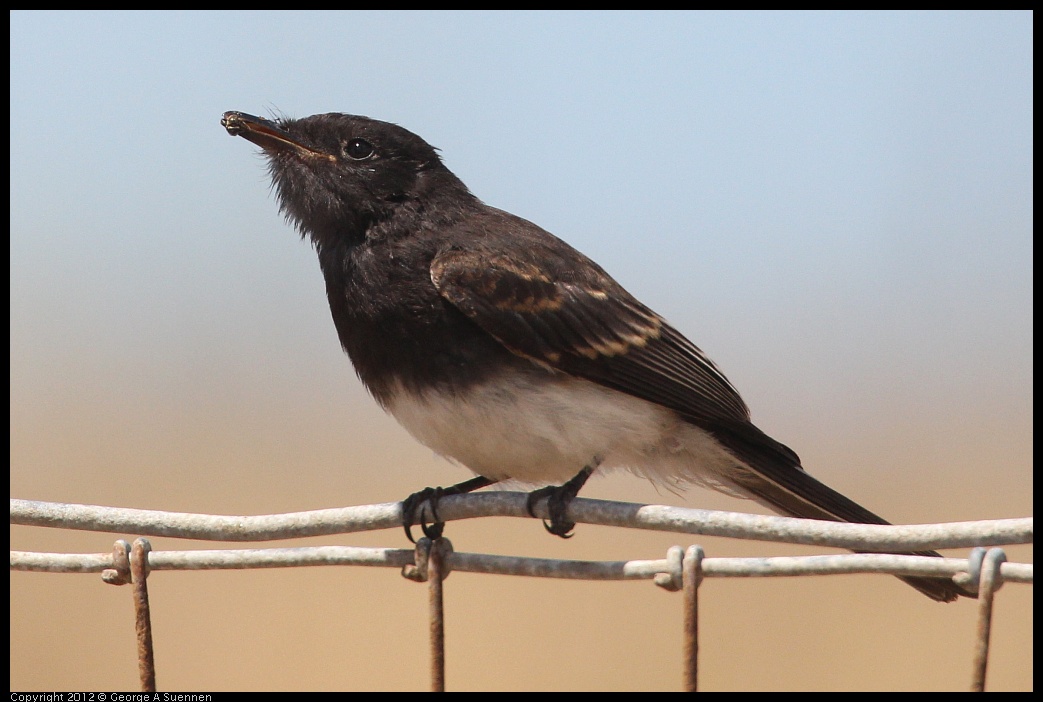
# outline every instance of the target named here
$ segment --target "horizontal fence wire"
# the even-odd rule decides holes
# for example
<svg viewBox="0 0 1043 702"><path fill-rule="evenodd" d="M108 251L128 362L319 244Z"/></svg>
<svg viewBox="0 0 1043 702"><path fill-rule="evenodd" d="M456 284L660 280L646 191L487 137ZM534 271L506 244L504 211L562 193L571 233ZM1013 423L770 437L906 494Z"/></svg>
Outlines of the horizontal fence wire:
<svg viewBox="0 0 1043 702"><path fill-rule="evenodd" d="M967 573L970 566L968 558L941 558L884 554L838 554L828 555L780 557L706 557L703 561L703 577L787 577L817 575L876 573L951 577ZM225 570L325 566L359 566L400 568L414 564L414 550L336 546L233 550L151 551L147 559L151 571ZM631 580L654 579L658 574L672 572L674 565L669 558L620 561L590 561L520 557L489 554L454 552L447 559L452 571L532 577L586 580ZM115 567L112 553L70 554L11 551L11 570L71 573L99 573ZM1000 567L1004 582L1032 584L1033 565L1007 562Z"/></svg>
<svg viewBox="0 0 1043 702"><path fill-rule="evenodd" d="M581 523L697 535L875 551L961 548L1033 543L1033 518L1022 518L916 525L866 525L576 498L569 504L569 519ZM266 541L400 528L403 522L400 502L272 515L244 516L208 515L11 499L11 524L228 542ZM527 510L527 493L489 492L443 497L438 504L439 518L444 521L500 516L532 519ZM546 516L544 503L536 505L536 516Z"/></svg>
<svg viewBox="0 0 1043 702"><path fill-rule="evenodd" d="M901 526L865 525L576 498L569 507L570 517L577 522L690 534L877 551L963 548L1033 543L1033 518L1025 518ZM400 502L274 515L222 516L42 502L11 499L11 524L220 541L264 541L398 528L402 522ZM767 577L861 573L943 576L965 575L970 567L966 558L939 558L879 553L757 558L705 558L703 577ZM149 554L150 570L196 570L320 566L403 567L414 563L413 549L319 546L313 547L224 550L154 551ZM671 570L666 559L619 561L584 561L518 557L492 554L452 553L448 566L456 571L537 577L597 580L647 579ZM443 498L438 505L440 518L446 521L493 516L528 517L525 493L492 492ZM60 554L11 551L11 569L56 572L100 572L113 567L113 554ZM1032 583L1032 564L1004 563L1000 572L1006 582Z"/></svg>
<svg viewBox="0 0 1043 702"><path fill-rule="evenodd" d="M725 577L781 577L865 573L950 577L970 594L980 592L978 628L971 690L984 690L993 595L1001 583L1033 583L1033 564L1007 562L1002 548L986 551L985 547L1033 543L1033 518L1021 518L921 525L863 525L576 498L567 508L574 522L697 535L844 548L861 552L850 554L749 558L705 557L698 546L670 548L662 559L615 561L587 561L455 552L446 539L419 539L416 549L334 546L176 551L152 550L147 540L117 541L111 554L70 554L11 551L11 570L75 573L101 573L105 583L134 585L142 691L156 690L146 579L150 571L205 570L329 566L394 567L407 578L429 583L431 603L431 690L445 690L441 581L450 571L581 580L652 580L663 589L685 592L685 689L696 691L697 623L696 587L702 579ZM232 542L267 541L402 527L401 502L274 515L234 516L193 514L11 499L11 524L17 525ZM488 492L441 498L438 516L445 521L494 516L529 517L526 493ZM909 551L937 548L972 548L967 558L944 558L874 552L878 551ZM538 505L535 516L544 516L545 505Z"/></svg>

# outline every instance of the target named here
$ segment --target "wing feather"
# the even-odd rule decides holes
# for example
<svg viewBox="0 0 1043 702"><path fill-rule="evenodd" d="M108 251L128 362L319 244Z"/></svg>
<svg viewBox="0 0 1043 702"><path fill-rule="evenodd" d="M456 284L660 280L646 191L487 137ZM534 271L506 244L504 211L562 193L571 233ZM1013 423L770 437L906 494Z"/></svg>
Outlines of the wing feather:
<svg viewBox="0 0 1043 702"><path fill-rule="evenodd" d="M548 367L597 382L675 410L700 424L711 424L720 418L748 422L749 413L742 399L718 368L695 346L649 308L645 307L592 263L591 274L568 279L565 275L553 276L531 262L500 256L482 256L470 251L451 250L438 255L431 265L431 277L440 294L511 351Z"/></svg>

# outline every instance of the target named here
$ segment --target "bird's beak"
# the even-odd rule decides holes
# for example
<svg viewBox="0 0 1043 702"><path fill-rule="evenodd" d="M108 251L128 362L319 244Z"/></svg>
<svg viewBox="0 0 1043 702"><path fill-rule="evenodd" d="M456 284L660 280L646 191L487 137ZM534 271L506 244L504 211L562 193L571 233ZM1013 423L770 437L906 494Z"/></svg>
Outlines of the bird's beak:
<svg viewBox="0 0 1043 702"><path fill-rule="evenodd" d="M231 136L240 136L270 152L291 151L304 158L315 158L336 161L336 157L306 145L271 121L256 116L236 111L228 111L222 116L221 124Z"/></svg>

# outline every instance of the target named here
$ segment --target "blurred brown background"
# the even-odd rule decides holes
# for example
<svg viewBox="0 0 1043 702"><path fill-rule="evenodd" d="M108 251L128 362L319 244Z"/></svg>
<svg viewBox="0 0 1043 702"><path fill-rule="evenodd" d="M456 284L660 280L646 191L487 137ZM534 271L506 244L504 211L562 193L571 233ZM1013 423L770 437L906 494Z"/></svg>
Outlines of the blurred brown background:
<svg viewBox="0 0 1043 702"><path fill-rule="evenodd" d="M141 507L243 514L385 501L427 483L448 483L464 474L428 456L370 406L360 401L358 410L330 407L306 423L313 431L279 429L274 419L259 432L257 419L224 420L222 436L205 437L204 417L187 418L168 433L137 422L128 407L120 424L82 414L54 418L54 426L77 427L57 443L41 432L34 443L22 437L15 464L76 465L78 478L50 483L40 474L19 479L14 494ZM421 690L427 687L426 587L402 579L394 569L303 568L299 569L153 574L150 589L160 689ZM795 579L709 580L702 589L701 684L705 690L961 690L969 683L975 603L935 604L893 578L878 575ZM681 685L681 599L648 583L565 582L455 573L446 582L447 683L454 690L677 690ZM104 585L98 576L12 573L12 689L111 690L137 686L130 590ZM881 481L873 466L895 463L899 451L888 449L845 457L842 447L806 446L822 465L848 464L856 477L831 476L833 484L902 522L971 519L1030 514L1032 502L1021 484L992 482L998 497L974 493L975 477L990 453L1011 450L998 432L989 447L963 452L926 438ZM567 543L549 536L535 520L489 520L451 523L448 533L457 550L582 559L657 558L679 539L675 536L584 526ZM988 683L991 690L1026 690L1032 687L1032 587L1008 584L998 596ZM589 495L605 498L746 510L748 504L699 490L684 500L657 494L641 480L623 475L593 483ZM110 548L112 536L14 528L13 548L96 553ZM710 556L812 553L811 549L700 538ZM306 542L406 547L400 530ZM152 448L127 449L111 436L147 436ZM903 430L877 436L884 446L913 444ZM213 547L153 537L156 549ZM1009 548L1011 560L1031 558L1031 548ZM1010 460L1028 464L1027 448Z"/></svg>

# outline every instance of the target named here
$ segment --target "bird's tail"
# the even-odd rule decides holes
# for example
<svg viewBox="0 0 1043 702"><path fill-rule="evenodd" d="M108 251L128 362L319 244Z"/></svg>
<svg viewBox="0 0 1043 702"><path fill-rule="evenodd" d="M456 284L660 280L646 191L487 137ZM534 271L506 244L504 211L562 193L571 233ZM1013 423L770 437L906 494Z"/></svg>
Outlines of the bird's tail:
<svg viewBox="0 0 1043 702"><path fill-rule="evenodd" d="M863 524L890 525L887 521L812 477L803 470L795 453L758 430L750 423L742 427L741 437L724 431L717 437L752 470L743 474L730 476L737 487L759 502L786 516ZM951 578L937 577L897 576L902 580L932 599L941 602L950 602L961 596L975 597L974 593L961 589ZM941 557L935 550L895 552L901 555Z"/></svg>

